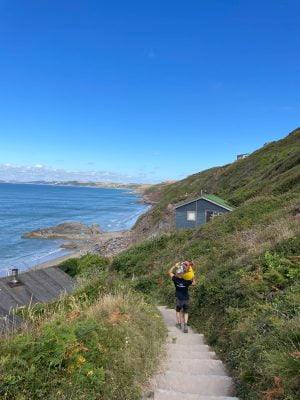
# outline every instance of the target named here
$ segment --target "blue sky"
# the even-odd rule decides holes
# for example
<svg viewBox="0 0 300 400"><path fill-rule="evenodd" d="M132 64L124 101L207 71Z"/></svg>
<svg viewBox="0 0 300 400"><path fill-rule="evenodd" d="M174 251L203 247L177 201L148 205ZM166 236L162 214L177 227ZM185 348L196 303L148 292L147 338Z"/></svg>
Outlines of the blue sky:
<svg viewBox="0 0 300 400"><path fill-rule="evenodd" d="M300 107L300 2L296 0L159 0L50 0L0 0L0 179L16 177L22 181L30 177L68 177L101 180L152 182L170 179L179 179L207 168L232 162L239 153L251 152L267 142L280 139L299 125Z"/></svg>

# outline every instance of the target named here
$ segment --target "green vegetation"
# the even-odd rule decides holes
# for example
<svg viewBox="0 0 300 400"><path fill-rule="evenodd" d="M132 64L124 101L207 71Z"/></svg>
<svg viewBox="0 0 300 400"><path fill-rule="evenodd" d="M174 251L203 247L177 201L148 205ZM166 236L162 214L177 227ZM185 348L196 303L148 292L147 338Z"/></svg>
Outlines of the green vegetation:
<svg viewBox="0 0 300 400"><path fill-rule="evenodd" d="M168 204L174 204L200 196L201 189L223 198L237 207L229 214L218 217L196 230L174 231L144 242L115 257L113 267L128 277L135 276L135 288L146 294L151 292L161 304L173 305L173 286L166 274L169 267L179 259L190 259L195 263L198 285L191 290L192 296L191 323L207 336L208 341L226 363L236 383L238 395L241 399L292 400L300 398L300 188L300 129L297 129L284 139L268 144L245 159L223 167L215 168L196 174L176 183L151 188L152 193L158 190L161 201L137 222L135 229L143 233L141 228L147 224L147 232L153 232L160 222L168 217Z"/></svg>
<svg viewBox="0 0 300 400"><path fill-rule="evenodd" d="M68 259L60 264L61 269L72 277L81 276L83 275L85 271L91 271L92 268L96 268L99 270L104 271L106 266L108 266L110 262L108 258L96 256L98 255L89 254L78 258L74 258Z"/></svg>
<svg viewBox="0 0 300 400"><path fill-rule="evenodd" d="M7 400L48 399L140 399L140 387L155 369L165 332L161 319L152 302L173 305L174 287L167 275L168 268L180 259L191 259L196 266L197 287L191 288L191 324L206 335L208 341L226 363L235 381L239 398L253 400L295 400L300 398L300 141L300 128L281 141L268 144L245 159L223 167L207 170L176 183L153 186L145 192L150 197L162 200L137 222L135 230L145 236L168 218L174 218L168 205L200 195L202 189L221 197L237 207L230 213L216 218L196 230L173 231L143 242L120 254L112 260L92 255L66 261L60 267L78 280L78 287L72 296L65 297L51 304L22 308L17 312L25 319L25 329L0 341L0 397Z"/></svg>
<svg viewBox="0 0 300 400"><path fill-rule="evenodd" d="M158 312L153 305L146 303L143 296L132 289L129 284L107 270L108 259L95 256L86 256L79 260L74 259L62 266L65 268L71 266L71 274L77 269L79 286L72 296L67 296L49 305L38 305L19 309L18 313L25 319L27 327L18 333L3 338L0 342L0 398L4 400L55 399L110 399L139 400L141 396L141 387L154 372L160 354L161 344L165 337L165 328Z"/></svg>
<svg viewBox="0 0 300 400"><path fill-rule="evenodd" d="M290 400L299 398L300 394L299 372L300 368L300 257L299 194L298 190L279 195L260 196L249 200L229 214L215 219L197 230L186 230L152 239L121 254L113 260L113 267L127 276L136 275L135 288L147 294L150 289L160 303L173 305L173 286L167 276L167 269L179 259L189 259L195 262L198 285L190 291L192 295L191 322L195 327L205 334L209 342L225 362L236 382L239 397L245 399L281 399Z"/></svg>

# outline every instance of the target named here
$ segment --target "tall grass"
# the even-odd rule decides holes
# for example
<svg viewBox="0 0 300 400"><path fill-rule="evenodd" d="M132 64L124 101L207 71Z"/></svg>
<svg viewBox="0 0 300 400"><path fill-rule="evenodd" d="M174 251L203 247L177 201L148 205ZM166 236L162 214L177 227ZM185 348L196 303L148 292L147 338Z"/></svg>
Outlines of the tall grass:
<svg viewBox="0 0 300 400"><path fill-rule="evenodd" d="M78 399L129 400L140 399L143 385L155 370L162 343L165 337L165 328L158 312L152 305L146 303L143 296L134 291L120 279L116 278L106 286L109 275L108 271L97 272L97 267L94 256L90 274L87 267L85 273L94 277L94 282L82 277L78 288L72 296L65 296L50 305L36 305L19 309L18 313L26 322L19 332L2 337L0 341L0 398L4 400L53 399ZM99 258L100 271L103 266Z"/></svg>

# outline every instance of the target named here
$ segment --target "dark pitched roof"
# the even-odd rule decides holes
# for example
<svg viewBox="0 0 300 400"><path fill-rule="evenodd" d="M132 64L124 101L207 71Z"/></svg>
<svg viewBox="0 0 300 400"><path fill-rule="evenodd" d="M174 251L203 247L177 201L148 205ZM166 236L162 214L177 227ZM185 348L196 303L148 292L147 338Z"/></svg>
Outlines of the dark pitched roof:
<svg viewBox="0 0 300 400"><path fill-rule="evenodd" d="M11 311L18 306L27 305L37 303L46 303L56 300L62 293L71 293L73 290L75 285L75 281L58 267L48 267L48 268L33 270L19 274L20 285L10 286L9 283L12 279L12 276L8 277L0 278L0 329L10 323L12 318Z"/></svg>
<svg viewBox="0 0 300 400"><path fill-rule="evenodd" d="M235 208L231 206L225 200L215 195L209 194L207 194L200 197L181 203L175 206L175 208L178 208L183 206L194 202L198 200L203 199L215 204L228 210L231 211Z"/></svg>

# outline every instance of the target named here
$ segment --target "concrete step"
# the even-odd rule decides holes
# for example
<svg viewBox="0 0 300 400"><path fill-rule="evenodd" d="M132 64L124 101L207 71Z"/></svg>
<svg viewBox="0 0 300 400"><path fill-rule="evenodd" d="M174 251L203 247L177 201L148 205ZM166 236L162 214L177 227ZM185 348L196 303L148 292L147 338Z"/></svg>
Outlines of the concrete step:
<svg viewBox="0 0 300 400"><path fill-rule="evenodd" d="M166 370L176 372L180 372L197 374L204 375L215 375L226 376L226 372L224 366L220 360L204 359L183 359L179 362L176 360L170 360L170 359L165 362L165 366Z"/></svg>
<svg viewBox="0 0 300 400"><path fill-rule="evenodd" d="M176 343L169 342L169 344L167 341L167 347L168 351L180 351L193 352L196 350L200 352L210 352L210 350L209 346L205 345L197 345L197 346L189 344L190 343L183 344L179 343L178 344L176 340Z"/></svg>
<svg viewBox="0 0 300 400"><path fill-rule="evenodd" d="M159 389L155 392L153 399L154 400L239 400L235 397L221 396L209 396L196 394L171 391L167 390Z"/></svg>
<svg viewBox="0 0 300 400"><path fill-rule="evenodd" d="M157 389L161 389L181 392L182 393L196 394L208 396L231 396L233 389L232 382L231 378L226 376L212 375L199 375L188 373L166 371L164 375L160 376L157 381Z"/></svg>
<svg viewBox="0 0 300 400"><path fill-rule="evenodd" d="M188 351L172 350L174 351L168 353L168 357L173 360L176 359L176 360L195 359L216 359L216 355L215 352L211 352L207 351L203 352L199 351Z"/></svg>
<svg viewBox="0 0 300 400"><path fill-rule="evenodd" d="M204 341L199 340L199 338L195 336L191 341L191 337L187 338L187 335L183 336L184 335L170 335L172 336L167 336L166 342L168 343L177 344L175 343L179 344L188 345L196 347L197 346L203 346L207 344L202 342ZM195 342L197 343L192 343Z"/></svg>
<svg viewBox="0 0 300 400"><path fill-rule="evenodd" d="M168 331L173 332L175 332L184 333L182 329L177 328L175 319L173 319L173 324L167 327ZM202 337L204 337L204 335L203 334L195 333L191 327L189 326L188 325L189 332L196 334Z"/></svg>
<svg viewBox="0 0 300 400"><path fill-rule="evenodd" d="M191 337L198 338L198 342L201 344L207 344L204 339L203 335L201 335L197 333L195 333L189 329L188 333L184 333L184 332L178 329L173 329L175 330L168 330L168 337L175 337L173 336L180 337Z"/></svg>
<svg viewBox="0 0 300 400"><path fill-rule="evenodd" d="M168 326L168 328L167 328L169 332L176 333L180 333L184 334L183 329L178 328L174 325L176 324L174 322L172 326ZM189 330L190 333L194 333L194 332L191 327L188 326ZM198 335L203 336L203 335L198 334Z"/></svg>
<svg viewBox="0 0 300 400"><path fill-rule="evenodd" d="M176 337L176 343L179 344L199 345L205 345L205 344L202 337L200 335L196 334L188 334L190 333L184 334L173 333L170 335L168 335L167 342L171 343L172 341L172 339Z"/></svg>
<svg viewBox="0 0 300 400"><path fill-rule="evenodd" d="M225 369L221 361L216 359L216 354L206 345L204 335L196 334L189 326L189 332L185 333L176 327L176 319L175 310L168 309L165 307L159 307L168 330L167 345L167 358L164 362L163 368L165 373L156 375L154 382L155 387L152 399L157 400L239 400L235 397L231 397L233 393L233 388L232 379L226 375Z"/></svg>
<svg viewBox="0 0 300 400"><path fill-rule="evenodd" d="M176 322L175 311L176 310L165 309L167 308L162 307L158 307L164 319L166 325L169 326L174 326Z"/></svg>
<svg viewBox="0 0 300 400"><path fill-rule="evenodd" d="M191 329L193 328L188 327L188 333L184 333L183 330L184 329L180 329L174 326L169 326L167 330L169 335L174 334L182 334L182 336L186 336L187 334L191 334L196 335L204 339L204 335L197 333L196 333Z"/></svg>

